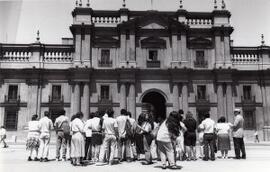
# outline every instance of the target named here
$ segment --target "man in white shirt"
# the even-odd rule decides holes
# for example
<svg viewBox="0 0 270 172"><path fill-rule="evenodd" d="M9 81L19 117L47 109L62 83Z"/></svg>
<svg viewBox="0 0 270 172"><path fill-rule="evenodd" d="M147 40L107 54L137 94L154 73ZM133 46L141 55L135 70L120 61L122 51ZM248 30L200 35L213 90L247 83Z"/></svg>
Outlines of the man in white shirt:
<svg viewBox="0 0 270 172"><path fill-rule="evenodd" d="M126 110L125 109L121 109L121 115L116 118L116 119L118 126L119 137L118 144L118 158L120 158L120 161L128 160L126 161L131 162L131 157L130 146L131 144L129 138L127 138L126 131L126 127L127 121L129 118Z"/></svg>
<svg viewBox="0 0 270 172"><path fill-rule="evenodd" d="M210 148L210 158L213 162L215 159L214 146L215 142L215 138L214 134L215 130L215 122L210 118L210 114L205 114L205 118L202 122L200 126L201 129L203 130L204 134L203 140L204 144L204 156L203 160L206 161L210 160L209 159L209 146Z"/></svg>
<svg viewBox="0 0 270 172"><path fill-rule="evenodd" d="M3 125L2 127L1 125L0 132L0 143L3 142L4 146L3 148L8 148L8 146L5 140L6 138L6 130Z"/></svg>
<svg viewBox="0 0 270 172"><path fill-rule="evenodd" d="M47 111L44 112L44 117L39 120L40 126L40 140L39 157L41 162L47 162L48 160L49 150L50 136L50 132L53 128L53 124L51 120L50 118L49 120L49 112Z"/></svg>
<svg viewBox="0 0 270 172"><path fill-rule="evenodd" d="M92 129L89 128L89 127L91 124L91 120L95 115L95 113L90 113L89 118L85 123L84 130L86 138L85 147L85 160L91 160L92 158Z"/></svg>
<svg viewBox="0 0 270 172"><path fill-rule="evenodd" d="M235 158L238 159L243 158L241 159L246 159L245 145L244 142L243 137L244 139L244 119L242 115L241 114L241 110L239 109L235 109L234 112L235 117L233 125L233 133L232 131L234 144L235 152ZM240 156L240 151L242 152L242 156Z"/></svg>
<svg viewBox="0 0 270 172"><path fill-rule="evenodd" d="M60 116L57 118L56 119L54 125L55 125L57 141L56 139L56 159L59 161L61 161L60 154L61 146L62 148L62 157L65 161L66 159L67 146L70 139L70 131L66 131L66 130L70 130L70 127L69 129L65 128L70 125L69 122L69 118L64 114L66 113L64 109L63 108L60 112Z"/></svg>
<svg viewBox="0 0 270 172"><path fill-rule="evenodd" d="M111 165L113 164L113 160L115 156L115 152L117 144L118 132L118 125L116 119L113 118L114 112L113 110L109 110L108 113L108 117L104 118L102 129L105 134L105 137L103 141L103 149L101 149L99 160L102 162L106 161L105 160L105 155L108 155L109 159L109 164Z"/></svg>

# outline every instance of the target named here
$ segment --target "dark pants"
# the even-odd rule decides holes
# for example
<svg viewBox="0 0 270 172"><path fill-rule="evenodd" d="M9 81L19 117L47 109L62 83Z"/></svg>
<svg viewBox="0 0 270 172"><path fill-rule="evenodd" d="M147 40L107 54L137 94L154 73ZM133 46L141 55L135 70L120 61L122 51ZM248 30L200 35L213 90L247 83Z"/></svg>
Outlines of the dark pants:
<svg viewBox="0 0 270 172"><path fill-rule="evenodd" d="M214 160L215 158L214 148L215 140L214 134L210 133L205 133L204 136L203 140L204 144L204 157L205 155L204 159L208 160L209 158L209 146L210 148L210 152L211 160Z"/></svg>
<svg viewBox="0 0 270 172"><path fill-rule="evenodd" d="M92 155L91 157L92 151L92 137L86 137L85 148L85 159L87 160L91 160L91 159Z"/></svg>
<svg viewBox="0 0 270 172"><path fill-rule="evenodd" d="M246 155L244 142L243 138L234 138L236 137L233 138L234 144L235 154L236 158L240 159L240 150L242 153L242 158L246 158Z"/></svg>

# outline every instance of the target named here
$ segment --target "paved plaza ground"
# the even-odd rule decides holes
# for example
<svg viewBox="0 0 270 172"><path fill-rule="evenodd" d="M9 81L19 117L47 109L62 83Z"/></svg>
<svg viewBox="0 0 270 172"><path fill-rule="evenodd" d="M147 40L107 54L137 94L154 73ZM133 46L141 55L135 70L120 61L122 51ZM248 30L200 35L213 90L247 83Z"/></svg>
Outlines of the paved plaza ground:
<svg viewBox="0 0 270 172"><path fill-rule="evenodd" d="M62 162L52 161L46 163L34 162L30 162L26 161L28 153L25 149L25 145L10 145L8 149L0 148L0 171L3 172L70 172L74 172L79 170L81 172L87 172L91 171L98 172L134 172L163 171L160 167L160 162L156 162L152 165L148 166L144 166L139 163L141 162L124 163L116 165L110 166L109 165L103 166L90 165L85 167L73 167L70 163L66 162ZM177 161L177 165L182 167L181 171L186 172L242 172L263 172L269 171L270 167L270 143L261 143L259 144L247 144L246 148L247 150L247 160L222 159L218 159L215 161L210 161L206 162L201 160L196 161L184 162ZM55 152L54 145L52 145L50 150L51 150L50 158L54 158ZM231 151L229 156L234 156L233 151ZM170 171L169 169L164 171Z"/></svg>

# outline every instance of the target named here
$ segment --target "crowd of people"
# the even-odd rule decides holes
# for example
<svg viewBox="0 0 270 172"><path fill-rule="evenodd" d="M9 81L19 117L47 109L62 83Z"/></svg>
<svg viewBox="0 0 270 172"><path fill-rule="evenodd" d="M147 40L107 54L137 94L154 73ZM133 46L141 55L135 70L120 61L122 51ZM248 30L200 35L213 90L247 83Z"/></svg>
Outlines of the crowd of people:
<svg viewBox="0 0 270 172"><path fill-rule="evenodd" d="M199 123L193 116L191 112L184 114L183 110L175 111L171 112L166 119L156 118L151 113L143 113L139 115L137 121L132 118L132 114L124 109L122 109L119 116L114 117L114 110L109 110L102 112L90 113L88 120L84 121L84 114L79 112L70 119L66 116L65 111L61 110L59 116L53 123L49 116L49 112L45 112L43 117L39 120L37 115L33 115L31 120L28 125L29 130L26 147L30 153L27 161L34 161L47 162L48 160L50 139L52 130L56 130L56 160L61 161L69 161L75 166L87 165L90 162L97 165L116 164L124 161L128 162L141 161L142 165L148 165L153 164L153 159L160 161L162 169L170 168L174 169L178 168L176 161L195 161L199 158L205 161L211 160L215 161L217 151L221 151L221 158L228 159L228 153L231 149L231 133L232 135L235 152L235 159L246 159L244 140L243 142L244 133L243 128L244 120L240 109L234 109L235 118L233 123L226 122L226 117L220 117L217 123L211 118L210 114L205 114L204 119ZM199 145L199 156L197 159L196 147L198 141Z"/></svg>

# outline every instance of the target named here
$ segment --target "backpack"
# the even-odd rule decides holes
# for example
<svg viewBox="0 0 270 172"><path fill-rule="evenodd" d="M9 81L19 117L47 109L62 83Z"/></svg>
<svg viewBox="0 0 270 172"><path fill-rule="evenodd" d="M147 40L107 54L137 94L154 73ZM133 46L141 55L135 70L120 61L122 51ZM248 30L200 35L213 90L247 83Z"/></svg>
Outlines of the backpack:
<svg viewBox="0 0 270 172"><path fill-rule="evenodd" d="M68 122L66 121L64 121L61 125L61 127L60 127L63 131L64 135L70 135L70 126Z"/></svg>
<svg viewBox="0 0 270 172"><path fill-rule="evenodd" d="M132 126L129 120L127 118L125 126L126 135L126 138L132 138L134 133L132 130Z"/></svg>

